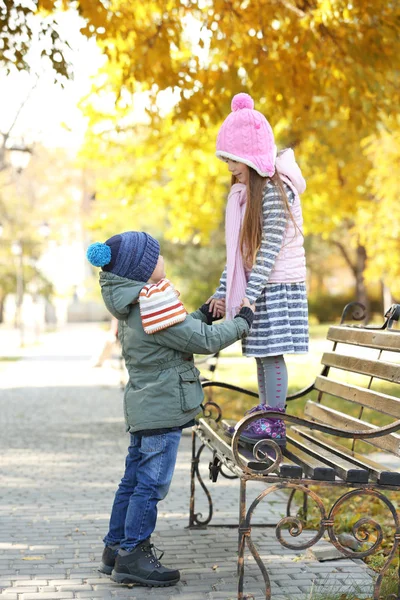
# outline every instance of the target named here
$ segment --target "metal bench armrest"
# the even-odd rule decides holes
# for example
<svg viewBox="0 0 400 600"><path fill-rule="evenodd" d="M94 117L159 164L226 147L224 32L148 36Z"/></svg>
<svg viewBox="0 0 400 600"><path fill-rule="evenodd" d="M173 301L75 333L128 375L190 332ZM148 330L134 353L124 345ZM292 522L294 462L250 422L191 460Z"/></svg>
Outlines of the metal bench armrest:
<svg viewBox="0 0 400 600"><path fill-rule="evenodd" d="M291 394L287 394L286 401L289 401L297 399L302 397L308 394L314 390L314 383L313 383L308 386L302 389L297 392Z"/></svg>
<svg viewBox="0 0 400 600"><path fill-rule="evenodd" d="M239 392L252 397L259 398L258 393L251 391L241 387L229 384L223 382L211 381L207 380L202 382L202 387L205 388L213 386L221 388Z"/></svg>
<svg viewBox="0 0 400 600"><path fill-rule="evenodd" d="M211 381L207 380L202 382L202 387L205 388L213 386L221 388L239 392L252 397L257 398L259 397L258 393L252 391L244 388L223 382ZM314 383L297 392L290 394L286 397L286 401L294 400L303 396L311 392L314 388Z"/></svg>

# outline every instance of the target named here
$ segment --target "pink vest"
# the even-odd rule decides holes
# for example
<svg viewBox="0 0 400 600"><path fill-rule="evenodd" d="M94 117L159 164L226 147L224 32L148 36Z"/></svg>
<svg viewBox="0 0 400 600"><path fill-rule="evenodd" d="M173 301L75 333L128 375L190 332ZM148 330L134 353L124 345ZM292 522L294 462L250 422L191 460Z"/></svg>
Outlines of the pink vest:
<svg viewBox="0 0 400 600"><path fill-rule="evenodd" d="M297 283L306 281L306 263L304 246L303 225L303 220L300 199L296 188L287 177L281 175L282 180L289 186L294 193L295 197L294 201L291 207L291 214L296 225L296 227L290 217L288 219L282 247L276 259L274 267L269 278L268 283Z"/></svg>

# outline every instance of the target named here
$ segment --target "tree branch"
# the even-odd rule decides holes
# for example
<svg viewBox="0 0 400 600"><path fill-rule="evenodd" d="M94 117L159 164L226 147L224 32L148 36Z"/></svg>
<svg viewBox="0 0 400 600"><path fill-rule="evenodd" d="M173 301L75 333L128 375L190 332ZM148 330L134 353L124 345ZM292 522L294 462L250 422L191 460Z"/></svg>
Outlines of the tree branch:
<svg viewBox="0 0 400 600"><path fill-rule="evenodd" d="M3 136L9 137L17 121L22 110L30 98L32 94L32 93L37 86L39 78L39 77L36 73L36 80L34 84L32 86L27 95L21 104L18 109L11 125L7 132Z"/></svg>
<svg viewBox="0 0 400 600"><path fill-rule="evenodd" d="M17 122L22 110L30 98L34 89L35 89L38 83L39 77L40 76L36 75L36 80L29 91L27 95L19 107L10 126L6 132L0 132L0 134L2 137L2 142L0 146L0 172L6 169L8 166L5 159L5 155L7 143L11 133Z"/></svg>
<svg viewBox="0 0 400 600"><path fill-rule="evenodd" d="M341 242L340 242L336 240L331 240L331 244L332 242L340 251L348 266L349 266L355 276L357 273L357 269L356 264L353 263L346 249Z"/></svg>
<svg viewBox="0 0 400 600"><path fill-rule="evenodd" d="M292 4L287 0L279 0L279 3L290 11L294 13L301 18L305 17L306 13L302 10L300 9L296 6Z"/></svg>

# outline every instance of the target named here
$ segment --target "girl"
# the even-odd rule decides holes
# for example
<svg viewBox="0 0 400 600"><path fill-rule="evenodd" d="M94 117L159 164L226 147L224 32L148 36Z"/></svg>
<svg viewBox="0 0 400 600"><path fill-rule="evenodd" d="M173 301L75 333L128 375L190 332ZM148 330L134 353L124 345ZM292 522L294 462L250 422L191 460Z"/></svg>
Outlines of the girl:
<svg viewBox="0 0 400 600"><path fill-rule="evenodd" d="M221 315L226 309L226 319L232 319L240 308L240 300L244 297L256 305L255 319L249 335L243 343L244 356L256 357L260 404L247 412L265 411L284 412L288 383L287 370L284 358L285 353L306 353L308 349L308 312L305 281L306 270L302 228L303 221L299 196L305 189L305 182L290 148L277 155L272 129L265 117L254 109L254 102L248 94L241 93L234 96L231 107L232 111L221 126L217 140L217 157L225 161L232 175L232 183L226 210L226 233L227 263L220 280L219 287L208 301L213 315ZM286 443L285 425L282 419L262 418L250 424L240 438L251 443L260 439L271 438L281 445Z"/></svg>

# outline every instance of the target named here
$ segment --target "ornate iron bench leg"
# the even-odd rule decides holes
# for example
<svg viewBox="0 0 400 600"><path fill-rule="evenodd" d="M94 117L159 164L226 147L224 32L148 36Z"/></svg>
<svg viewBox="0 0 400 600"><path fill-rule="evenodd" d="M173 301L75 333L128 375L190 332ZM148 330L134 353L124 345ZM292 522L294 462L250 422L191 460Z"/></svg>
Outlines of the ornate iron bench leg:
<svg viewBox="0 0 400 600"><path fill-rule="evenodd" d="M192 458L191 462L190 497L189 528L206 527L211 521L213 514L213 505L211 496L203 481L199 471L200 456L206 444L201 444L196 454L196 435L194 431L192 431ZM195 513L195 478L196 477L207 497L209 509L207 518L201 521L202 513Z"/></svg>

